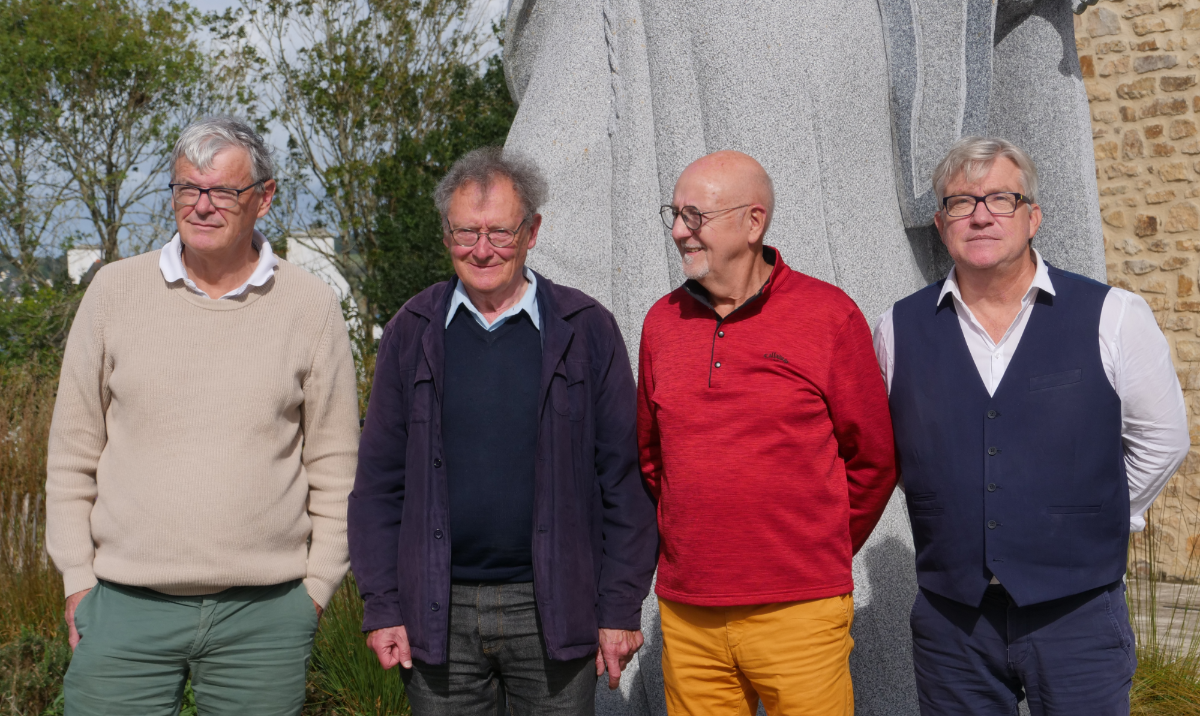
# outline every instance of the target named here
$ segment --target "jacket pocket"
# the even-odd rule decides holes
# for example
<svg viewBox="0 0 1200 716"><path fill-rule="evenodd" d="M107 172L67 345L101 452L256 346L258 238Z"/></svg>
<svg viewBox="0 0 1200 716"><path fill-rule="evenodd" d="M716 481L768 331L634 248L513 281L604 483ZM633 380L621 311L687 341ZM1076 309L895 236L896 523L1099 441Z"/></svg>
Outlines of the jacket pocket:
<svg viewBox="0 0 1200 716"><path fill-rule="evenodd" d="M406 382L411 384L411 389L408 416L408 423L425 423L431 421L434 407L436 403L432 375L426 363L422 362L419 367L411 371L405 371L410 374L405 376Z"/></svg>
<svg viewBox="0 0 1200 716"><path fill-rule="evenodd" d="M1075 369L1041 376L1030 377L1029 391L1034 391L1063 386L1081 382L1082 378L1082 369Z"/></svg>
<svg viewBox="0 0 1200 716"><path fill-rule="evenodd" d="M1052 514L1092 514L1101 512L1102 505L1065 505L1051 506L1047 507L1047 513Z"/></svg>

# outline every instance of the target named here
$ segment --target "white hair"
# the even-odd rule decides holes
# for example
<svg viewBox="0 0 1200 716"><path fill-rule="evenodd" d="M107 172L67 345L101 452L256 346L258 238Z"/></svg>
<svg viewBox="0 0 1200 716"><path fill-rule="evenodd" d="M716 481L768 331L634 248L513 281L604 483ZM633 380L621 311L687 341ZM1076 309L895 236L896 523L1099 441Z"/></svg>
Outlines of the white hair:
<svg viewBox="0 0 1200 716"><path fill-rule="evenodd" d="M173 178L179 159L185 159L202 172L211 169L214 157L223 150L233 147L244 149L249 155L251 162L251 180L256 184L273 178L273 164L270 152L260 135L246 122L231 116L213 116L196 121L183 130L174 147L171 157L171 172Z"/></svg>
<svg viewBox="0 0 1200 716"><path fill-rule="evenodd" d="M1014 144L1001 138L989 137L967 136L954 143L933 173L933 185L939 201L945 197L945 190L950 181L960 175L968 181L975 181L981 178L989 171L998 158L1007 158L1017 166L1021 175L1022 191L1032 203L1037 204L1038 178L1035 164L1026 152Z"/></svg>

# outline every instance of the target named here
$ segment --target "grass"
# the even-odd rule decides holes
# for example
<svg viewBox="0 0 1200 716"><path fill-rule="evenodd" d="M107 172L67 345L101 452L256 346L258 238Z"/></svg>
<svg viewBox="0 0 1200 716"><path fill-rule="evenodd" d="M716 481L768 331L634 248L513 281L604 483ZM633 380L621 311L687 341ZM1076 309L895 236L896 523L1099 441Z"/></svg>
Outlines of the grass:
<svg viewBox="0 0 1200 716"><path fill-rule="evenodd" d="M1158 567L1162 538L1152 512L1148 515L1146 532L1131 538L1130 564L1134 566L1127 578L1127 594L1137 645L1138 667L1131 691L1131 716L1200 716L1200 586L1196 586L1200 570L1200 550L1192 549L1181 577L1168 581ZM1160 608L1160 596L1170 598L1170 609Z"/></svg>

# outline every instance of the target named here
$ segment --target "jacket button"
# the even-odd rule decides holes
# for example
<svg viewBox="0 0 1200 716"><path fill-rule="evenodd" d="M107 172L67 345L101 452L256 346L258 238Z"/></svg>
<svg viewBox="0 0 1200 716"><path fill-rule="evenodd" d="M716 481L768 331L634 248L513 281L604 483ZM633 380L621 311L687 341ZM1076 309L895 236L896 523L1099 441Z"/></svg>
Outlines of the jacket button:
<svg viewBox="0 0 1200 716"><path fill-rule="evenodd" d="M724 335L725 335L723 331L719 331L718 333L718 337L724 337Z"/></svg>
<svg viewBox="0 0 1200 716"><path fill-rule="evenodd" d="M443 538L443 532L439 529L434 530L434 535L435 539L439 539L439 540Z"/></svg>
<svg viewBox="0 0 1200 716"><path fill-rule="evenodd" d="M988 528L991 529L995 529L998 525L997 521L993 520L990 520L987 524ZM436 604L435 607L436 609Z"/></svg>
<svg viewBox="0 0 1200 716"><path fill-rule="evenodd" d="M989 447L988 449L988 453L990 456L994 456L998 454L1000 451L997 447Z"/></svg>
<svg viewBox="0 0 1200 716"><path fill-rule="evenodd" d="M987 490L990 492L995 492L998 486L994 483L989 483L987 486Z"/></svg>
<svg viewBox="0 0 1200 716"><path fill-rule="evenodd" d="M998 416L998 412L994 410L989 410L987 413L987 418L992 419L996 418Z"/></svg>
<svg viewBox="0 0 1200 716"><path fill-rule="evenodd" d="M716 362L715 365L716 368L720 368L721 367L721 363L720 362Z"/></svg>
<svg viewBox="0 0 1200 716"><path fill-rule="evenodd" d="M435 601L431 603L431 610L433 611L437 611L441 608L440 607L439 603Z"/></svg>
<svg viewBox="0 0 1200 716"><path fill-rule="evenodd" d="M439 458L435 458L433 461L433 466L435 469L443 467L442 466L442 460Z"/></svg>

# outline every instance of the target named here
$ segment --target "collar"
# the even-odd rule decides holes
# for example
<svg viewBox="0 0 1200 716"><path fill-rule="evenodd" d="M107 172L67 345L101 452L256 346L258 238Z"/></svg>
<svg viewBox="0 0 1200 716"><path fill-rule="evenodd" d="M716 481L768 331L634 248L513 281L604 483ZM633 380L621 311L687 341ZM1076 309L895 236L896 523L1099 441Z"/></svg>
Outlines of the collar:
<svg viewBox="0 0 1200 716"><path fill-rule="evenodd" d="M1052 296L1056 295L1048 271L1047 265L1037 250L1033 249L1035 255L1036 265L1035 275L1023 299L1028 299L1037 290L1045 291ZM956 269L952 267L947 276L938 295L936 305L940 306L946 295L951 294L959 304L964 303L956 279Z"/></svg>
<svg viewBox="0 0 1200 716"><path fill-rule="evenodd" d="M772 266L772 271L764 285L752 296L728 314L725 318L728 318L745 307L761 299L765 301L773 289L782 279L782 274L788 270L777 249L763 245L763 256L765 261ZM709 292L699 281L689 279L684 282L683 287L693 298L711 310L714 310Z"/></svg>
<svg viewBox="0 0 1200 716"><path fill-rule="evenodd" d="M241 286L223 295L219 299L229 299L239 297L252 286L258 287L267 283L273 276L279 264L279 260L273 253L263 234L256 229L252 233L252 242L259 255L258 263L248 280ZM182 244L180 236L177 232L172 239L160 252L159 267L167 283L182 281L189 290L198 295L211 298L189 278L182 259Z"/></svg>
<svg viewBox="0 0 1200 716"><path fill-rule="evenodd" d="M542 326L537 299L537 278L534 272L526 266L523 270L523 276L529 283L521 299L514 305L500 315L489 325L482 313L471 301L461 280L457 280L446 315L445 327L449 327L460 306L465 306L484 329L490 331L499 328L507 319L525 311L529 316L534 326L541 332Z"/></svg>

